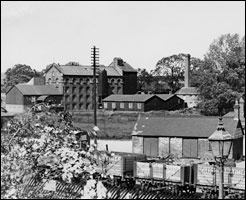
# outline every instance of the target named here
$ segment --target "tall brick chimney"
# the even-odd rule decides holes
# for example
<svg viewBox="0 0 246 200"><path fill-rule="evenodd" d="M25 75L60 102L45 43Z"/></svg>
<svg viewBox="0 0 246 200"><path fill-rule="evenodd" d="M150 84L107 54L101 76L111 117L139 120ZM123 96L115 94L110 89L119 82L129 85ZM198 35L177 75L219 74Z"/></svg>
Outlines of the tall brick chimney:
<svg viewBox="0 0 246 200"><path fill-rule="evenodd" d="M236 99L234 107L234 120L239 120L240 118L240 106L237 99Z"/></svg>
<svg viewBox="0 0 246 200"><path fill-rule="evenodd" d="M185 79L184 77L185 81L185 87L190 87L190 54L187 54L187 56L185 62Z"/></svg>

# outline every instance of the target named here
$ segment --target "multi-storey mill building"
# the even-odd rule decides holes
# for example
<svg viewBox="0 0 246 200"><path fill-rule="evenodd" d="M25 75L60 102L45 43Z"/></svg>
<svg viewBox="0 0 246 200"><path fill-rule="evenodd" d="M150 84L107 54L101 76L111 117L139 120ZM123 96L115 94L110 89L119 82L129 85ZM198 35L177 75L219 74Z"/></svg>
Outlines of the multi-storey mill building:
<svg viewBox="0 0 246 200"><path fill-rule="evenodd" d="M46 71L45 78L45 84L50 84L54 85L58 88L63 92L63 102L67 110L80 111L87 111L93 109L93 66L88 66L80 65L76 63L72 63L69 65L64 65L54 64L49 67ZM112 63L108 66L100 65L97 70L96 80L97 90L97 102L100 104L103 98L107 97L111 94L135 94L137 91L137 71L127 63L120 58L114 58Z"/></svg>

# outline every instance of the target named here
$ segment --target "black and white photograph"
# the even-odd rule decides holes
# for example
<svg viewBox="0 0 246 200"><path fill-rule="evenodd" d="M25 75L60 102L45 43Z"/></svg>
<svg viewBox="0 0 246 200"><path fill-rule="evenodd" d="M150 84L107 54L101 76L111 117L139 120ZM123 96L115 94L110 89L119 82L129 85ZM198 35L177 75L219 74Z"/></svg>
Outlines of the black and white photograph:
<svg viewBox="0 0 246 200"><path fill-rule="evenodd" d="M1 199L245 199L245 1L1 1Z"/></svg>

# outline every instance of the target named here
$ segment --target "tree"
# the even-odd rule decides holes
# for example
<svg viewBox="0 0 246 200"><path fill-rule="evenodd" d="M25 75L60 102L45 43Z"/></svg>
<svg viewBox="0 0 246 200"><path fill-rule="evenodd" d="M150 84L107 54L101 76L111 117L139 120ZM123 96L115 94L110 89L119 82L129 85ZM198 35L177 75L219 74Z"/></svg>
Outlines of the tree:
<svg viewBox="0 0 246 200"><path fill-rule="evenodd" d="M198 106L203 114L208 115L213 115L224 114L232 110L236 98L239 98L241 94L245 88L245 46L244 37L240 42L238 34L232 35L228 34L221 36L217 39L209 46L209 50L204 59L203 67L197 71L197 78L196 76L197 83L201 97L201 101Z"/></svg>
<svg viewBox="0 0 246 200"><path fill-rule="evenodd" d="M183 81L184 79L184 63L186 55L184 54L180 54L178 55L173 55L168 57L164 57L157 62L155 69L151 72L153 76L158 77L159 81L166 82L171 88L173 93L182 87L181 86L180 81Z"/></svg>
<svg viewBox="0 0 246 200"><path fill-rule="evenodd" d="M5 73L6 77L5 78L5 83L4 87L6 90L10 87L17 84L21 83L25 83L29 81L29 80L35 76L42 76L42 73L32 69L29 65L21 64L17 64L13 67L8 69L7 70Z"/></svg>
<svg viewBox="0 0 246 200"><path fill-rule="evenodd" d="M137 89L138 91L142 91L146 92L146 90L150 89L149 87L153 81L153 77L146 69L142 69L138 68L137 81ZM151 91L153 89L152 87Z"/></svg>
<svg viewBox="0 0 246 200"><path fill-rule="evenodd" d="M80 128L74 126L70 117L66 117L68 113L51 113L48 108L40 112L35 112L35 109L31 109L29 112L18 115L8 123L7 129L1 129L1 199L8 198L26 198L30 199L43 198L43 192L38 192L35 187L27 193L23 193L23 187L28 180L32 177L38 178L39 182L49 180L64 181L68 183L79 183L83 185L87 184L88 194L84 190L84 196L87 197L91 196L100 198L106 198L106 189L99 180L95 180L91 181L94 177L96 171L102 175L106 176L108 166L109 162L115 164L120 157L109 152L98 152L96 145L91 145L90 148L81 148L76 135L82 131ZM98 187L89 188L91 182Z"/></svg>
<svg viewBox="0 0 246 200"><path fill-rule="evenodd" d="M232 90L239 92L243 92L245 85L245 37L240 41L238 34L224 34L226 35L221 35L218 39L214 40L212 44L209 47L209 51L205 56L205 60L209 60L218 71L219 69L219 81L223 81L227 83L227 84L231 86Z"/></svg>
<svg viewBox="0 0 246 200"><path fill-rule="evenodd" d="M152 74L154 78L158 83L162 83L166 82L171 89L173 93L180 89L183 85L184 77L185 64L185 60L187 56L186 54L180 54L176 55L173 55L168 57L164 57L160 60L157 63L155 69L150 73ZM199 84L198 80L197 82L197 77L199 77L199 70L203 68L203 61L197 58L191 56L190 60L191 86L196 88Z"/></svg>

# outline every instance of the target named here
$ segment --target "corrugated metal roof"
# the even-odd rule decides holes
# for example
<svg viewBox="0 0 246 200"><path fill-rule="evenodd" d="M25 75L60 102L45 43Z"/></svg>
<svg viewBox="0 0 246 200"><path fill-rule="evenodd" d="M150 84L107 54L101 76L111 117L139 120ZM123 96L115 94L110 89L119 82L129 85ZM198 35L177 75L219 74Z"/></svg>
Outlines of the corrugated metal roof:
<svg viewBox="0 0 246 200"><path fill-rule="evenodd" d="M91 66L86 66L78 65L80 66L75 66L59 65L60 66L55 66L57 67L59 71L65 75L70 75L87 76L93 76L93 67ZM107 72L107 76L121 76L121 75L115 68L110 66L109 67L103 66L105 65L101 65L97 68L100 70L104 70L104 68Z"/></svg>
<svg viewBox="0 0 246 200"><path fill-rule="evenodd" d="M166 116L162 118L154 117L140 117L136 124L135 129L132 133L139 136L153 136L184 137L207 138L217 129L218 123L219 121L217 117L190 116L183 117L179 116ZM226 118L222 120L225 128L229 133L234 135L238 122L238 121L230 118Z"/></svg>
<svg viewBox="0 0 246 200"><path fill-rule="evenodd" d="M133 94L135 95L114 94L115 95L111 95L103 99L103 101L109 101L126 102L144 102L157 95L149 94Z"/></svg>
<svg viewBox="0 0 246 200"><path fill-rule="evenodd" d="M195 94L199 94L198 89L199 88L193 87L183 87L175 93L175 94L179 95L177 94L186 95Z"/></svg>
<svg viewBox="0 0 246 200"><path fill-rule="evenodd" d="M13 86L18 88L23 95L61 95L63 94L60 90L55 87L51 85L19 85L20 84Z"/></svg>

